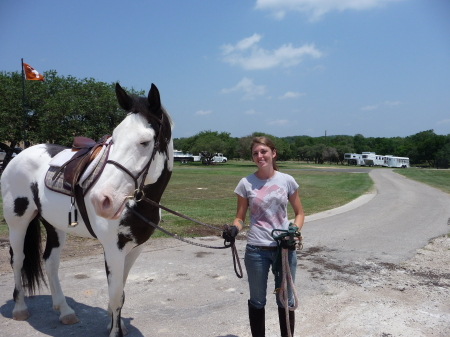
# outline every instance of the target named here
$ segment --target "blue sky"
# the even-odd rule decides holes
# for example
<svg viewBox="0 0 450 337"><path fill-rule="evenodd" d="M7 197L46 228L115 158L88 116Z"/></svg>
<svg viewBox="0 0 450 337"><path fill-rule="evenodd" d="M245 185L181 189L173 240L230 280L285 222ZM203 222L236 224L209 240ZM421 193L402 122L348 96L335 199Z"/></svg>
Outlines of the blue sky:
<svg viewBox="0 0 450 337"><path fill-rule="evenodd" d="M20 71L21 58L41 73L53 69L60 75L94 79L109 83L119 81L122 86L148 91L152 82L159 88L163 104L175 120L174 138L188 137L205 130L228 132L233 137L243 137L255 131L268 133L279 137L302 135L312 136L361 134L367 137L404 137L433 128L437 134L450 134L450 2L446 0L255 0L224 1L200 0L181 1L163 0L119 1L77 0L1 1L0 6L0 71Z"/></svg>

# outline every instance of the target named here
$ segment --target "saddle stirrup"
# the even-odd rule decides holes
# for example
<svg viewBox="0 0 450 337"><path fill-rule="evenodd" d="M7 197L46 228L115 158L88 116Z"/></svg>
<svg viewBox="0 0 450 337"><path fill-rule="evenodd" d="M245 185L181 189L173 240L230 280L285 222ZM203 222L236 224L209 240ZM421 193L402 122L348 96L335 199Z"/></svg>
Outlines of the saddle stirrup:
<svg viewBox="0 0 450 337"><path fill-rule="evenodd" d="M76 227L78 224L77 218L77 214L78 212L74 202L71 202L71 204L68 215L68 227L71 228ZM74 216L74 220L72 223L72 211L73 209Z"/></svg>

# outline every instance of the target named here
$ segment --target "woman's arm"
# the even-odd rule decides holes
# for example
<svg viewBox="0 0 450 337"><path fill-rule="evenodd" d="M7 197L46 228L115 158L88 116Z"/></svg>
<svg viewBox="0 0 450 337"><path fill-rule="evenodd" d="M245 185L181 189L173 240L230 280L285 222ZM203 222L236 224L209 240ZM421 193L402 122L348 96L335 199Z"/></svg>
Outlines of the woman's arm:
<svg viewBox="0 0 450 337"><path fill-rule="evenodd" d="M289 197L289 201L294 211L295 216L294 223L298 228L300 231L304 223L304 219L305 217L304 213L300 199L298 192L298 190L297 190Z"/></svg>
<svg viewBox="0 0 450 337"><path fill-rule="evenodd" d="M240 231L244 227L244 223L248 207L248 199L244 198L239 195L237 195L238 199L237 204L237 208L236 217L234 221L233 220L233 225L237 227Z"/></svg>

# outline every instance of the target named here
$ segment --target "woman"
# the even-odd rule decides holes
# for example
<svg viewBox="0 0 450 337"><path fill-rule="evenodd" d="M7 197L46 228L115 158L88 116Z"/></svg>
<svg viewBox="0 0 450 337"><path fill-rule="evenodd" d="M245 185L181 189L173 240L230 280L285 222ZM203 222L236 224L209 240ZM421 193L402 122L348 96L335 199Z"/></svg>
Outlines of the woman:
<svg viewBox="0 0 450 337"><path fill-rule="evenodd" d="M236 217L231 228L231 232L234 236L243 228L247 210L250 209L250 228L248 234L246 250L244 259L249 281L250 297L248 304L250 324L252 335L258 337L265 336L265 313L267 282L269 270L275 258L277 251L277 244L271 234L273 229L280 229L287 230L290 225L298 227L299 232L304 222L304 214L298 192L298 186L293 177L279 172L276 163L276 150L272 141L266 137L256 137L252 140L251 147L252 158L257 167L257 171L241 180L235 189L238 199ZM286 324L285 310L277 293L277 299L280 327L282 337L288 335ZM288 252L290 269L294 283L297 261L294 245ZM290 224L287 215L287 204L289 200L295 214L294 223ZM290 327L293 336L295 321L295 311L289 311ZM293 306L294 299L291 288L289 294L289 306Z"/></svg>

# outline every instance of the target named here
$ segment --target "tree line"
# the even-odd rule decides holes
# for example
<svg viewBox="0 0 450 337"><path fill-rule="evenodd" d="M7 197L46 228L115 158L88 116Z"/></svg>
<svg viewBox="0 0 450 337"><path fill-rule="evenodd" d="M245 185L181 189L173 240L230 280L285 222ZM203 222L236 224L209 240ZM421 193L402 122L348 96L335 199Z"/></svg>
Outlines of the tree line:
<svg viewBox="0 0 450 337"><path fill-rule="evenodd" d="M17 144L24 139L24 131L29 144L52 143L70 146L74 136L82 135L96 140L106 134L110 134L114 128L123 119L124 114L118 105L115 95L114 83L99 82L92 78L78 79L71 76L59 76L55 70L44 72L45 82L25 81L24 86L25 97L22 102L22 78L19 72L0 72L0 147L9 149L12 154ZM377 137L365 137L361 134L313 137L303 136L277 137L258 132L242 137L231 137L228 132L202 131L192 137L174 138L174 147L178 150L195 154L211 155L220 152L230 159L235 158L251 160L250 145L251 139L255 136L266 135L273 140L277 148L278 160L298 160L320 164L325 162L344 164L344 153L374 152L378 154L409 157L412 164L434 167L447 167L450 160L450 135L436 135L433 130L426 130L410 136L385 138ZM146 92L126 89L129 93L141 95Z"/></svg>
<svg viewBox="0 0 450 337"><path fill-rule="evenodd" d="M345 164L344 153L351 153L374 152L381 155L392 155L402 157L409 157L412 164L433 167L448 167L450 159L450 135L436 135L433 130L428 130L406 137L394 137L390 138L374 137L364 137L361 133L353 136L345 135L326 136L318 137L302 136L276 137L272 135L256 132L248 136L237 138L231 137L229 133L212 131L203 131L191 137L174 139L174 147L179 150L195 154L202 151L215 152L221 152L229 158L251 159L250 146L251 139L256 136L267 136L272 139L277 149L278 160L299 160L319 164L327 163Z"/></svg>

